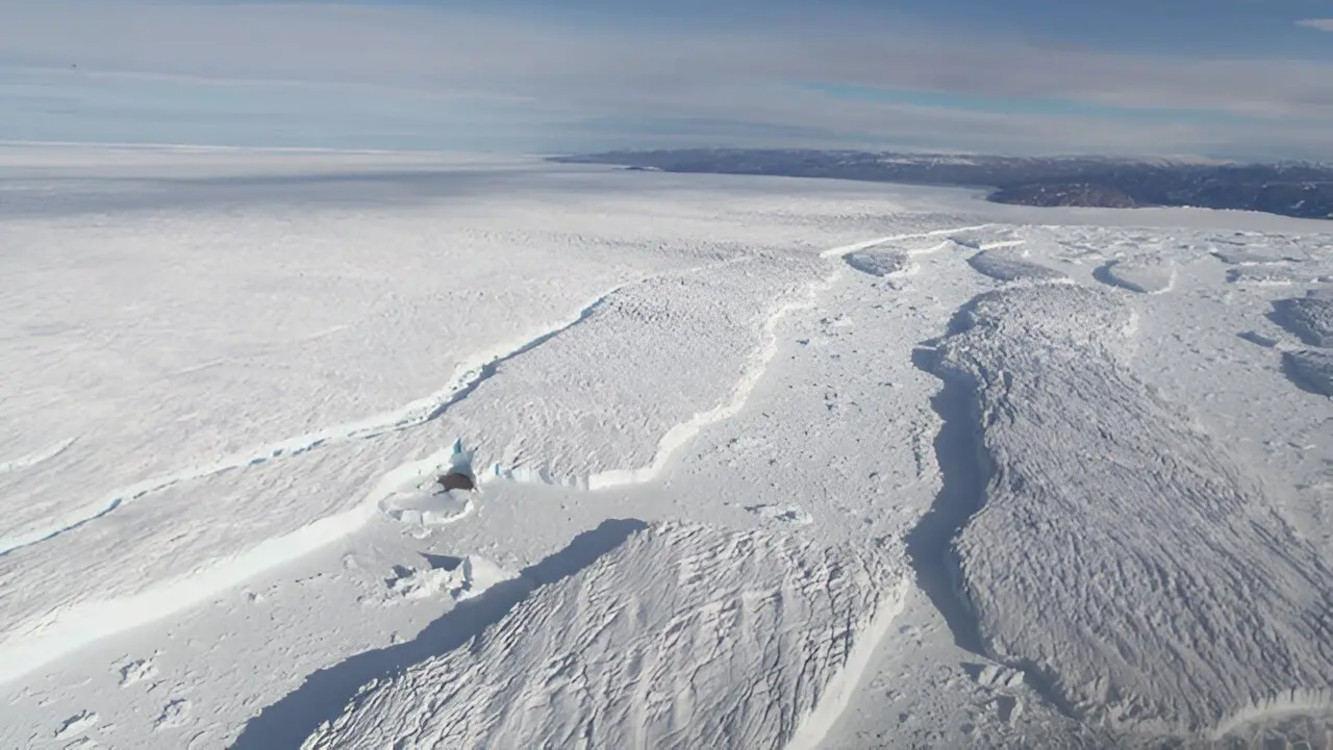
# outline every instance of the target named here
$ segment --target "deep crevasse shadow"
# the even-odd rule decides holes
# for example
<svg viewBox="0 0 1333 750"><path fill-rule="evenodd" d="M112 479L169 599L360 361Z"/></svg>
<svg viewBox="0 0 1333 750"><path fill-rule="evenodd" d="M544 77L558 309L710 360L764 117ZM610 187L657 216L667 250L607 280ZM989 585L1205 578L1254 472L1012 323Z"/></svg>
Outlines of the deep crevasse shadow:
<svg viewBox="0 0 1333 750"><path fill-rule="evenodd" d="M939 373L937 340L923 342L911 355L914 366L942 381L942 389L931 399L931 406L943 423L933 443L941 475L941 488L934 502L906 537L906 550L918 584L945 621L957 647L987 659L993 659L984 646L978 620L964 590L958 558L952 545L958 534L984 505L986 486L995 470L982 444L980 419L976 413L977 393L974 386ZM1026 683L1059 713L1072 720L1081 716L1056 688L1055 677L1028 660L1010 661L998 660L1024 673ZM950 322L945 337L961 333L971 327L969 314L977 299L962 307Z"/></svg>
<svg viewBox="0 0 1333 750"><path fill-rule="evenodd" d="M906 536L906 550L918 584L944 619L958 647L979 655L984 654L976 618L959 587L956 557L952 545L954 538L982 504L986 480L979 459L981 449L971 406L975 397L964 384L942 377L943 387L931 400L931 406L943 423L933 443L941 475L941 487L933 504ZM913 365L938 378L935 366L938 355L932 348L916 348L912 355Z"/></svg>
<svg viewBox="0 0 1333 750"><path fill-rule="evenodd" d="M647 527L644 522L632 519L609 519L596 528L576 536L566 547L525 569L515 578L495 585L473 599L464 600L426 627L414 640L359 654L309 675L302 685L249 720L233 745L233 750L276 750L298 747L322 723L337 718L360 687L373 679L393 676L418 663L464 646L472 638L504 618L509 611L539 587L573 575L624 543L632 534Z"/></svg>

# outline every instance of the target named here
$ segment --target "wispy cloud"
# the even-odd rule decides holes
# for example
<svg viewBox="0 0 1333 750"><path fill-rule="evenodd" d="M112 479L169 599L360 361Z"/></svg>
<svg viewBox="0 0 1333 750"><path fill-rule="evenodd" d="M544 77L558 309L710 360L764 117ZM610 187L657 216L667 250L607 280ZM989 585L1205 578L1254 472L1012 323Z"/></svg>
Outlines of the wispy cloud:
<svg viewBox="0 0 1333 750"><path fill-rule="evenodd" d="M1333 32L1333 18L1311 18L1297 21L1297 25L1328 32Z"/></svg>
<svg viewBox="0 0 1333 750"><path fill-rule="evenodd" d="M728 145L828 143L1013 151L1208 152L1333 157L1326 133L1333 129L1333 64L1304 60L1169 57L1032 44L1022 39L966 34L904 22L824 19L816 26L779 17L738 28L562 23L517 12L465 13L410 6L106 3L87 0L0 0L0 52L0 64L13 71L43 69L49 80L35 87L116 107L108 89L182 110L207 106L206 87L231 86L257 116L270 106L283 113L296 137L338 126L387 137L410 130L414 143L491 135L499 148L554 149L722 140ZM111 89L76 79L95 73L119 81ZM887 92L883 97L838 95L836 87ZM287 88L280 98L263 92L278 84ZM318 111L318 118L304 115L302 100ZM162 93L191 87L191 97Z"/></svg>

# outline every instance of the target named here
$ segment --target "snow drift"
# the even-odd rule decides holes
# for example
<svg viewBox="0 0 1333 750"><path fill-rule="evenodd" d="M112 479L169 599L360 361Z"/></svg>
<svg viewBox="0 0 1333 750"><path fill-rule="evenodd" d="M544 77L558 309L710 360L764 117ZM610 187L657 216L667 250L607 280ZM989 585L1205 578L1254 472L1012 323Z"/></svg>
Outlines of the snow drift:
<svg viewBox="0 0 1333 750"><path fill-rule="evenodd" d="M302 746L310 750L351 747L568 747L741 748L811 745L839 713L858 670L900 606L903 591L886 559L873 550L819 547L797 537L772 536L759 532L728 532L695 525L665 524L647 527L581 572L538 590L463 648L432 658L363 688L340 717L318 729Z"/></svg>
<svg viewBox="0 0 1333 750"><path fill-rule="evenodd" d="M1333 397L1333 352L1313 349L1283 352L1284 368L1291 379L1302 388L1321 395Z"/></svg>
<svg viewBox="0 0 1333 750"><path fill-rule="evenodd" d="M493 379L480 384L473 397L461 402L440 420L441 437L466 434L475 445L480 483L497 478L595 489L638 482L652 476L689 432L691 423L745 395L771 356L772 326L826 283L826 271L818 260L775 254L714 265L705 272L664 275L625 287L607 296L581 323L550 342L505 362Z"/></svg>
<svg viewBox="0 0 1333 750"><path fill-rule="evenodd" d="M864 273L875 276L891 276L908 274L912 269L912 263L907 253L899 251L873 250L874 249L849 253L843 259L853 268Z"/></svg>
<svg viewBox="0 0 1333 750"><path fill-rule="evenodd" d="M1124 367L1132 311L1108 291L1069 285L1038 285L983 294L961 314L934 367L939 375L971 390L982 452L978 466L988 473L983 505L953 543L962 586L976 619L984 646L995 659L1026 670L1030 681L1066 710L1123 730L1170 734L1209 731L1233 716L1295 692L1317 695L1333 686L1333 572L1276 514L1271 504L1220 447Z"/></svg>
<svg viewBox="0 0 1333 750"><path fill-rule="evenodd" d="M1142 257L1140 258L1115 260L1098 269L1097 278L1105 283L1140 293L1152 294L1166 292L1172 288L1176 277L1176 269L1170 262L1158 257Z"/></svg>
<svg viewBox="0 0 1333 750"><path fill-rule="evenodd" d="M997 250L985 250L969 258L968 262L978 272L1001 281L1017 281L1064 280L1068 277L1061 272L1043 265L1026 260L1012 250L999 249Z"/></svg>
<svg viewBox="0 0 1333 750"><path fill-rule="evenodd" d="M1278 300L1274 304L1273 319L1308 345L1323 347L1333 346L1333 297L1316 293L1311 293L1304 297Z"/></svg>

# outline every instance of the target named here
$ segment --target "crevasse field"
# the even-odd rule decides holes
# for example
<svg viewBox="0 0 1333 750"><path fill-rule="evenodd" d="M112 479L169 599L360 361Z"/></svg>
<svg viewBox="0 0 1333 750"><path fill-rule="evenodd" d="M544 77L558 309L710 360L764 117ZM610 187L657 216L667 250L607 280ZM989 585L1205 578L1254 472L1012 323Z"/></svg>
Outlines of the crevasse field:
<svg viewBox="0 0 1333 750"><path fill-rule="evenodd" d="M998 207L964 191L793 179L663 174L507 160L400 154L1 146L0 164L0 748L576 748L1170 747L1330 746L1333 721L1333 223L1187 209L1114 211ZM476 488L445 490L437 480L453 473Z"/></svg>

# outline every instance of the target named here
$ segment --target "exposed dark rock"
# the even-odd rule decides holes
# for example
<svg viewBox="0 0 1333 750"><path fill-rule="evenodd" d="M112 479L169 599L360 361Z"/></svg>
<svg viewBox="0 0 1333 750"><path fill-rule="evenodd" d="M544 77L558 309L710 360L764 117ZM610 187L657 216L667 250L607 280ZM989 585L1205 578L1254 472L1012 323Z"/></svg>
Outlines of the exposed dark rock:
<svg viewBox="0 0 1333 750"><path fill-rule="evenodd" d="M1096 206L1101 207L1182 206L1259 211L1295 217L1333 219L1333 165L1313 163L1250 164L1095 157L1015 157L802 150L682 149L651 151L625 151L555 158L559 162L612 164L678 172L816 177L943 186L992 187L992 201L1041 206Z"/></svg>
<svg viewBox="0 0 1333 750"><path fill-rule="evenodd" d="M472 478L467 474L455 472L440 476L437 482L444 490L464 490L471 491L475 489L475 484Z"/></svg>
<svg viewBox="0 0 1333 750"><path fill-rule="evenodd" d="M1049 184L1039 183L1012 187L998 190L990 195L989 199L995 202L1048 207L1061 206L1128 208L1144 206L1122 190L1101 184L1076 182L1066 183L1057 182Z"/></svg>

